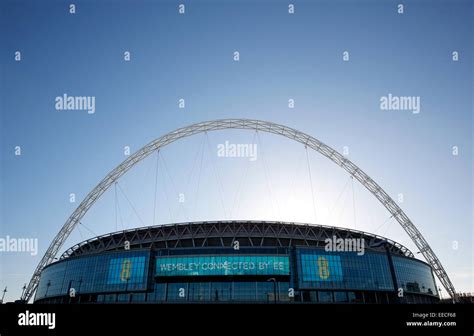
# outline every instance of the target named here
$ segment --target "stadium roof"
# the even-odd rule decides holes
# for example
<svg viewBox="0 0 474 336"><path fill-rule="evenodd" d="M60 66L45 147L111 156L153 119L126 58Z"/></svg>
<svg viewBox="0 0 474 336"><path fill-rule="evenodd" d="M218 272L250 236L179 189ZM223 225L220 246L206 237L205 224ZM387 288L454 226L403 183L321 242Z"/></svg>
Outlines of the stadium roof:
<svg viewBox="0 0 474 336"><path fill-rule="evenodd" d="M64 252L60 259L109 251L123 250L127 241L131 249L155 248L153 249L197 247L231 247L234 241L238 239L240 247L266 247L315 246L324 247L326 238L364 238L366 249L384 251L388 248L391 253L411 257L415 256L408 248L390 239L366 232L344 228L320 225L288 222L269 221L227 220L222 221L187 222L143 227L114 232L88 239L71 247Z"/></svg>

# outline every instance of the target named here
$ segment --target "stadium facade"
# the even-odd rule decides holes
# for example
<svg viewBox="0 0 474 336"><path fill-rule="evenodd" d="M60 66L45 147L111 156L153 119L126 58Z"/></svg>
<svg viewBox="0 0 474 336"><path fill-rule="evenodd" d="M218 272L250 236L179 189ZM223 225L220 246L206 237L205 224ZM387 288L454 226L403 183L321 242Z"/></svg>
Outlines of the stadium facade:
<svg viewBox="0 0 474 336"><path fill-rule="evenodd" d="M112 233L87 240L70 248L63 253L59 260L50 264L43 269L35 296L34 303L431 303L440 301L431 267L426 263L414 258L412 252L402 245L383 237L359 231L326 226L279 222L247 221L219 221L215 222L198 222L153 226ZM352 251L327 251L327 239L363 240L365 248L363 253Z"/></svg>

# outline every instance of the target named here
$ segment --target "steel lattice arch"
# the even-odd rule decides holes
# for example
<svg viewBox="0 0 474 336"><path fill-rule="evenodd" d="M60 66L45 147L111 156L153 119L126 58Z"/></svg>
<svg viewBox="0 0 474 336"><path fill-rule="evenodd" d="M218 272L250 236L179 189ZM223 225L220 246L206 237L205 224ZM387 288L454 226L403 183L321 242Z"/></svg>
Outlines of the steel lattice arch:
<svg viewBox="0 0 474 336"><path fill-rule="evenodd" d="M258 131L280 135L302 144L306 147L312 149L326 157L345 170L375 196L403 228L429 264L441 283L452 298L456 299L455 289L440 261L421 233L394 200L367 174L348 159L334 149L309 135L290 127L266 121L246 119L222 119L197 123L172 131L149 143L130 156L103 178L99 183L84 199L67 220L53 240L37 266L29 283L23 295L22 299L26 301L30 300L38 285L43 268L53 262L59 251L68 237L94 203L99 199L101 195L123 175L138 163L154 152L159 150L171 143L182 138L206 132L230 129L242 129Z"/></svg>

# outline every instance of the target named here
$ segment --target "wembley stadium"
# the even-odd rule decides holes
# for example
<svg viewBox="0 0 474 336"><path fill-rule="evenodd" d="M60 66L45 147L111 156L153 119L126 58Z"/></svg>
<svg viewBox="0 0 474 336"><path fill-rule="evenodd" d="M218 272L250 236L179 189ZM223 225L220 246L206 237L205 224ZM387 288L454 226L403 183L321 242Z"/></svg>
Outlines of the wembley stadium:
<svg viewBox="0 0 474 336"><path fill-rule="evenodd" d="M413 253L405 247L387 238L360 231L315 225L279 222L240 221L183 223L145 227L99 236L80 243L66 250L57 261L46 266L42 272L34 303L381 303L431 303L440 301L431 267L426 263L414 258ZM363 239L365 246L364 253L327 251L327 241L334 238L348 240Z"/></svg>
<svg viewBox="0 0 474 336"><path fill-rule="evenodd" d="M434 274L454 302L457 298L456 291L442 264L422 234L397 203L370 176L339 152L311 136L290 127L260 120L242 119L222 119L193 124L170 132L145 145L107 174L89 193L70 216L50 244L37 266L28 285L24 289L21 300L27 302L32 299L37 303L225 303L233 302L278 303L431 303L440 301L439 290L436 286ZM283 136L319 153L349 173L351 179L357 181L371 193L407 233L416 249L413 253L402 245L384 237L360 231L319 225L277 221L232 220L176 223L157 226L146 226L102 235L74 245L60 255L60 250L69 236L96 201L128 171L151 154L180 139L197 134L228 129L250 130ZM362 249L350 249L344 242L359 244ZM335 248L331 242L342 241L342 248ZM417 254L422 254L426 262L414 258Z"/></svg>

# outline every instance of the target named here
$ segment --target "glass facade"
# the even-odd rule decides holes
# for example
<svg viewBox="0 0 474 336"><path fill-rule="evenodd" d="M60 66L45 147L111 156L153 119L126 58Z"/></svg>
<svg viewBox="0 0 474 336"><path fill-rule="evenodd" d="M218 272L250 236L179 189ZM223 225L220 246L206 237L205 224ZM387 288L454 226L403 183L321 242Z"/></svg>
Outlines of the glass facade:
<svg viewBox="0 0 474 336"><path fill-rule="evenodd" d="M76 294L104 292L147 290L147 280L150 251L139 251L135 250L126 252L114 252L76 258L66 259L50 266L44 269L38 287L36 294L35 299L40 299L44 297L63 295L69 295L70 288L75 290Z"/></svg>
<svg viewBox="0 0 474 336"><path fill-rule="evenodd" d="M379 290L384 290L393 291L394 289L391 273L387 256L385 253L379 253L366 251L362 256L352 252L326 252L323 248L315 249L297 248L296 252L298 271L299 288L312 289L338 289Z"/></svg>
<svg viewBox="0 0 474 336"><path fill-rule="evenodd" d="M209 302L259 302L263 303L282 302L355 303L428 302L438 296L430 266L414 259L386 254L382 252L367 251L362 255L345 252L327 252L323 249L314 247L272 248L247 247L238 251L227 248L197 248L120 251L65 259L48 266L43 271L34 301L71 303L75 302L120 303L148 302L152 303ZM397 281L397 287L403 288L406 293L404 300L398 300L393 282L393 275ZM72 299L68 294L73 288L78 299ZM396 273L391 274L390 258Z"/></svg>
<svg viewBox="0 0 474 336"><path fill-rule="evenodd" d="M430 267L422 262L412 259L402 257L394 256L392 258L398 284L398 288L402 288L405 292L414 293L420 293L434 295L438 295L438 293L435 285L435 281Z"/></svg>

